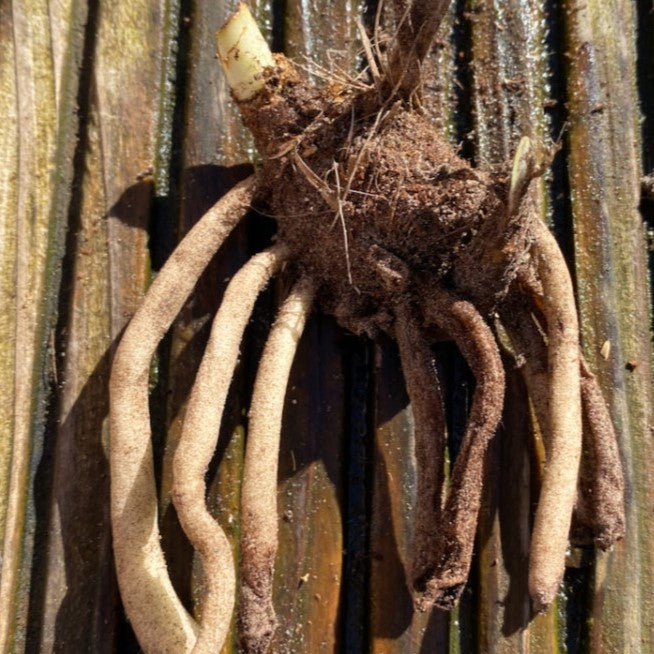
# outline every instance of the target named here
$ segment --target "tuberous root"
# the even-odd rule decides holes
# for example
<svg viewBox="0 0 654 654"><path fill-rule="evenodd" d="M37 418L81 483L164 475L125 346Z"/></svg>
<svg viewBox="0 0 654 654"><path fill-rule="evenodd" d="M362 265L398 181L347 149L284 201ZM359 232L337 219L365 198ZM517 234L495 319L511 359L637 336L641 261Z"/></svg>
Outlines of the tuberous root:
<svg viewBox="0 0 654 654"><path fill-rule="evenodd" d="M150 362L155 350L213 255L244 213L254 194L254 177L238 185L202 217L176 249L157 276L143 302L126 329L116 353L110 381L111 465L111 512L113 543L118 581L125 609L141 645L146 652L190 652L196 640L197 624L183 607L172 586L159 540L157 507L158 503L153 467L148 396L148 381Z"/></svg>
<svg viewBox="0 0 654 654"><path fill-rule="evenodd" d="M501 416L505 389L504 371L494 335L479 313L470 302L457 299L438 289L426 303L428 320L437 325L452 337L471 368L477 383L472 407L462 445L452 472L449 491L444 504L438 537L434 545L436 565L415 584L415 601L417 609L424 610L433 605L450 610L458 600L468 577L471 562L483 482L485 456L489 442L495 432Z"/></svg>
<svg viewBox="0 0 654 654"><path fill-rule="evenodd" d="M314 290L311 281L304 279L297 283L281 306L265 347L256 377L250 412L241 501L241 595L239 609L239 629L242 646L248 654L262 654L268 650L277 623L272 602L273 566L278 543L277 524L277 481L280 435L285 394L292 362L313 301Z"/></svg>
<svg viewBox="0 0 654 654"><path fill-rule="evenodd" d="M284 246L278 245L253 257L234 277L228 286L213 324L211 334L187 406L181 438L175 453L173 468L174 479L173 499L180 522L190 542L200 555L204 574L204 592L200 630L193 654L207 654L220 651L227 635L233 610L236 584L233 558L228 540L223 531L208 511L205 501L205 473L215 450L223 411L243 335L258 295L282 264L287 254Z"/></svg>

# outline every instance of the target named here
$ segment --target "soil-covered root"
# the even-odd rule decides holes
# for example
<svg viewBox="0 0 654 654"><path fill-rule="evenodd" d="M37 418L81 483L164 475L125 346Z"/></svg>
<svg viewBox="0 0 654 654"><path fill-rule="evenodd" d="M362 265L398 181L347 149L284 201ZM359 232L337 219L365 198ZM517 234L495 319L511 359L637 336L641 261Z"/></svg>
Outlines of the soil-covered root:
<svg viewBox="0 0 654 654"><path fill-rule="evenodd" d="M118 581L125 609L141 645L146 652L190 652L196 639L197 625L181 604L171 584L159 539L157 508L158 504L153 467L148 392L150 362L155 350L213 255L245 212L253 197L254 176L235 187L201 218L173 253L155 279L141 306L127 327L115 355L110 384L111 452L111 513L114 551Z"/></svg>
<svg viewBox="0 0 654 654"><path fill-rule="evenodd" d="M597 380L590 370L585 359L581 356L581 392L583 412L584 444L584 456L586 461L582 462L579 485L581 490L575 511L577 519L572 523L581 525L586 529L577 533L573 529L570 536L573 541L591 542L605 551L625 536L625 484L623 468L613 423Z"/></svg>
<svg viewBox="0 0 654 654"><path fill-rule="evenodd" d="M533 229L534 237L532 252L543 289L544 303L543 311L547 322L548 346L548 370L550 443L532 536L529 577L529 590L536 612L545 611L554 598L562 580L572 514L576 499L582 437L579 339L578 322L571 280L565 261L554 238L544 224L536 222Z"/></svg>
<svg viewBox="0 0 654 654"><path fill-rule="evenodd" d="M446 422L440 386L429 341L418 323L416 311L410 306L403 304L395 309L396 318L394 331L399 349L402 368L414 418L415 452L417 471L417 487L414 526L412 570L411 574L416 586L437 566L435 545L441 527L446 437Z"/></svg>
<svg viewBox="0 0 654 654"><path fill-rule="evenodd" d="M278 542L277 521L277 479L280 436L285 395L292 362L313 301L314 289L312 281L305 277L296 284L282 305L266 343L257 374L251 402L241 498L241 560L240 564L241 582L239 612L239 629L242 646L247 654L262 654L268 650L276 625L276 620L272 599L272 586L274 562Z"/></svg>
<svg viewBox="0 0 654 654"><path fill-rule="evenodd" d="M424 610L434 604L440 608L451 609L457 601L468 578L481 499L484 471L485 456L489 442L495 433L501 416L505 386L504 370L494 335L475 307L469 302L455 298L441 289L432 289L431 294L424 300L423 309L427 320L440 328L452 338L469 365L476 379L476 389L465 435L452 472L449 492L444 506L438 539L435 544L437 567L416 585L416 591L421 594L416 599L417 609Z"/></svg>
<svg viewBox="0 0 654 654"><path fill-rule="evenodd" d="M212 327L211 334L190 396L184 419L182 435L175 454L173 468L173 499L180 522L190 542L200 555L203 567L205 592L202 600L200 630L193 654L208 654L220 651L228 631L234 606L235 590L234 561L229 543L223 531L208 511L205 502L205 474L215 450L224 406L239 353L241 341L258 295L285 260L287 252L283 245L278 245L255 256L245 264L228 285Z"/></svg>

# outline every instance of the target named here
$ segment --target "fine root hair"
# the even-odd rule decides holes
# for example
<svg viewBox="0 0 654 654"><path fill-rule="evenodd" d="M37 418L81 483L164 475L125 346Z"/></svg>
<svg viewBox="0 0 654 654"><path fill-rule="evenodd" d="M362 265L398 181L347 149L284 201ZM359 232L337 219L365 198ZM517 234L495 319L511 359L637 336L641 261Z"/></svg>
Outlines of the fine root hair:
<svg viewBox="0 0 654 654"><path fill-rule="evenodd" d="M190 542L200 555L204 574L204 593L201 608L200 632L192 654L210 654L221 650L229 628L235 599L235 578L234 561L229 543L223 531L208 511L205 500L205 474L215 450L223 411L234 369L238 359L241 340L259 293L281 266L287 255L287 249L281 244L251 258L234 277L228 286L213 324L211 334L189 400L184 419L182 434L173 462L173 499L180 522Z"/></svg>
<svg viewBox="0 0 654 654"><path fill-rule="evenodd" d="M213 255L245 212L253 197L255 177L251 177L236 186L202 217L175 250L157 276L143 302L126 329L116 352L110 382L110 410L111 432L110 456L111 476L111 516L117 577L126 612L145 652L190 652L196 640L197 625L181 604L171 584L159 538L156 486L154 476L148 398L148 383L150 363L155 350Z"/></svg>

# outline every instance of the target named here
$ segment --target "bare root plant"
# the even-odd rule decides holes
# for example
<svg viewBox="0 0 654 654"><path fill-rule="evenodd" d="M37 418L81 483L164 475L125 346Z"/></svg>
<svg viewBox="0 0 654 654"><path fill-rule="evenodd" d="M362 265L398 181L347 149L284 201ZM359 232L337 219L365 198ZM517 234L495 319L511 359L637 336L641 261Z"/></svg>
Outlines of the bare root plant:
<svg viewBox="0 0 654 654"><path fill-rule="evenodd" d="M383 52L362 33L368 64L368 81L314 88L284 56L271 54L243 4L218 33L219 55L237 103L263 160L259 173L234 188L195 225L160 272L125 333L117 351L111 379L111 424L112 519L118 580L126 609L143 649L149 652L218 652L224 642L232 616L237 578L228 540L206 507L205 472L215 449L223 409L242 336L258 294L283 265L296 282L279 311L263 353L252 397L242 492L242 521L238 616L241 641L245 652L267 652L276 626L271 586L277 545L277 462L286 385L297 344L314 303L356 334L388 334L397 341L415 420L417 484L412 585L417 609L455 606L469 573L481 499L485 453L501 418L505 382L497 332L499 324L524 362L524 376L546 454L531 543L529 590L536 612L548 609L562 580L569 538L608 548L624 534L624 482L616 438L601 391L580 352L578 323L570 275L557 243L534 211L532 183L546 168L526 136L503 173L474 169L431 127L420 109L421 66L449 3L444 0L394 0L398 36ZM148 408L148 372L151 356L212 256L254 200L265 204L279 224L275 246L251 259L229 283L189 400L182 437L175 455L173 500L186 534L202 560L205 589L200 622L189 615L173 590L159 542ZM461 450L450 472L445 467L446 420L431 348L434 333L454 341L476 377L476 390Z"/></svg>

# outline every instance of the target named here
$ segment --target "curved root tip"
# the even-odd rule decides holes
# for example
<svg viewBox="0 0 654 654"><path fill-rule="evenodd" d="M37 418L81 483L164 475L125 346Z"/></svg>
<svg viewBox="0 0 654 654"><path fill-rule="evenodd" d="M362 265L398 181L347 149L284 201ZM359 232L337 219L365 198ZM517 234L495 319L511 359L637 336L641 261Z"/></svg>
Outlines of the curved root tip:
<svg viewBox="0 0 654 654"><path fill-rule="evenodd" d="M416 610L420 612L424 612L434 607L448 611L453 609L458 603L466 584L467 574L446 575L433 572L427 573L420 579L414 582L413 603Z"/></svg>
<svg viewBox="0 0 654 654"><path fill-rule="evenodd" d="M244 585L241 590L241 598L242 606L247 606L247 610L239 612L239 631L242 649L248 654L266 654L269 650L271 642L277 626L277 622L274 609L268 598L259 596L250 586Z"/></svg>
<svg viewBox="0 0 654 654"><path fill-rule="evenodd" d="M437 585L420 594L414 593L413 600L414 608L420 612L425 612L434 607L447 611L451 611L458 604L466 582L459 582L454 584L441 585Z"/></svg>
<svg viewBox="0 0 654 654"><path fill-rule="evenodd" d="M554 584L548 581L533 578L533 575L529 581L529 594L531 598L533 611L537 614L545 613L549 609L557 594L560 586L561 580L559 580Z"/></svg>

